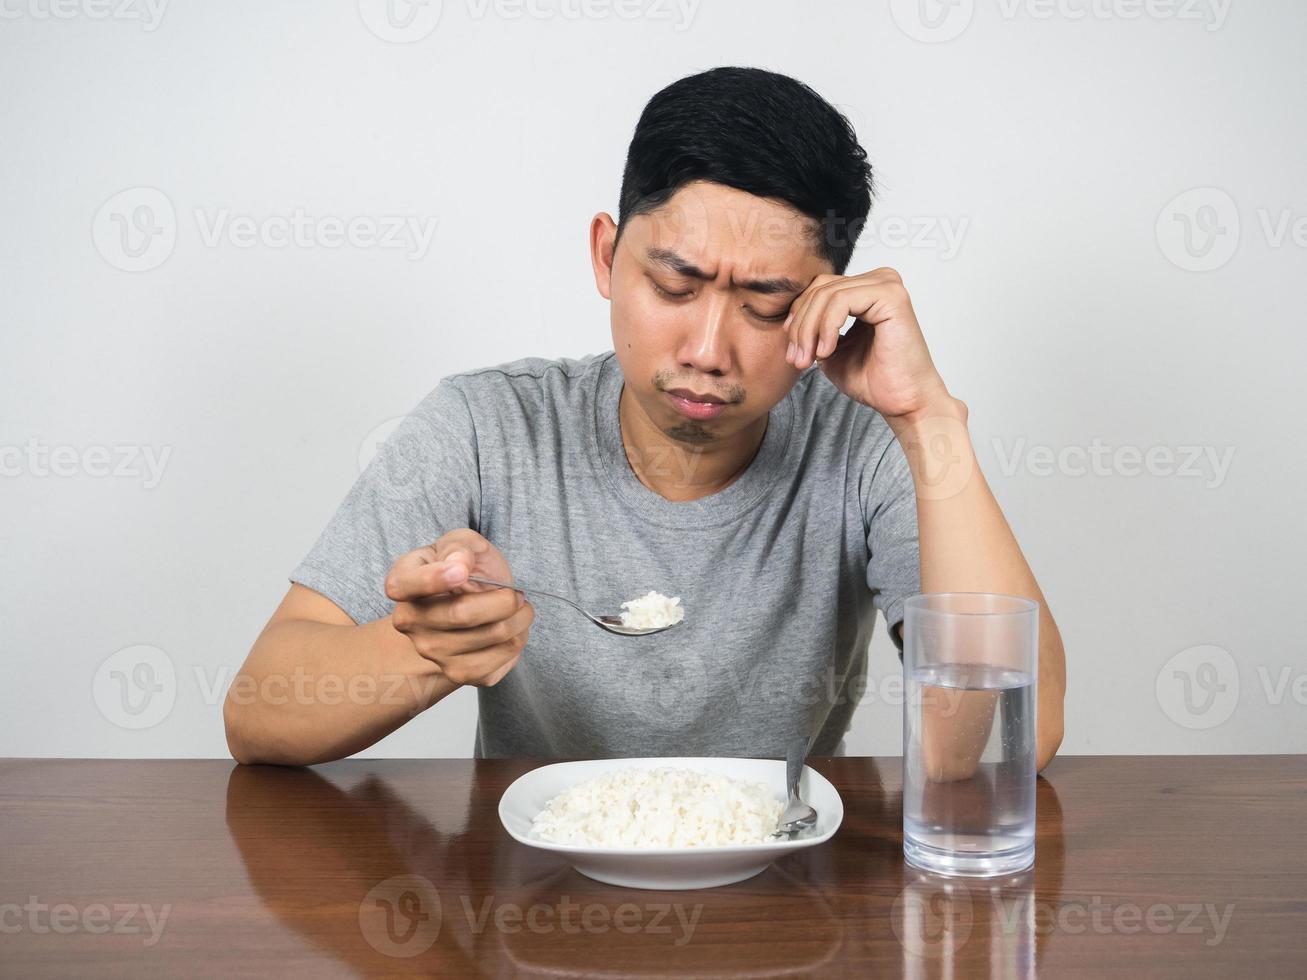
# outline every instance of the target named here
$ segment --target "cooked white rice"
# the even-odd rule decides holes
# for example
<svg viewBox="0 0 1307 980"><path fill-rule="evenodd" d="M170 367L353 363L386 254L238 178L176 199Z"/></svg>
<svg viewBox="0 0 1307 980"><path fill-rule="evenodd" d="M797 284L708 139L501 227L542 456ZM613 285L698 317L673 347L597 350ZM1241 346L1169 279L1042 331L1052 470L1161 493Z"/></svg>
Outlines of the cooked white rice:
<svg viewBox="0 0 1307 980"><path fill-rule="evenodd" d="M652 590L640 598L623 602L621 615L622 625L633 628L660 628L673 625L684 620L684 610L680 605L680 597L670 598Z"/></svg>
<svg viewBox="0 0 1307 980"><path fill-rule="evenodd" d="M761 784L724 775L669 767L649 769L626 768L612 771L574 786L553 797L533 821L529 835L542 841L589 846L659 847L702 846L762 843L776 827L785 805Z"/></svg>

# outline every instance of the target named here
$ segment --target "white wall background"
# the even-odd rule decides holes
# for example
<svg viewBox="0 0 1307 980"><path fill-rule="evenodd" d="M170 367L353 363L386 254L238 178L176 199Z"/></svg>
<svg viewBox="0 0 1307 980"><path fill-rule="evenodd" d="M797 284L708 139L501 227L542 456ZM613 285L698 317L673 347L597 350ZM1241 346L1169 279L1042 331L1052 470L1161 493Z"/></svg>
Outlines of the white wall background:
<svg viewBox="0 0 1307 980"><path fill-rule="evenodd" d="M449 0L393 9L410 27L388 27L383 3L139 1L0 0L0 615L0 754L23 756L223 756L220 695L287 585L286 578L356 476L377 427L407 411L443 374L526 355L577 356L609 347L607 307L592 287L585 233L595 211L614 211L626 145L644 101L674 78L719 64L752 64L799 76L850 115L877 168L883 190L851 272L892 264L903 272L941 372L970 408L982 462L1060 621L1070 659L1066 753L1307 752L1307 647L1299 597L1304 552L1303 310L1307 303L1306 7L1291 0L980 0L787 4L748 0L564 0ZM427 248L242 243L246 225L271 233L298 209L315 220L394 216L437 225ZM476 699L463 690L377 746L373 755L470 755ZM848 741L854 753L898 753L897 663L883 635L874 644L872 687ZM140 661L155 669L156 695L143 715L124 714L111 673Z"/></svg>

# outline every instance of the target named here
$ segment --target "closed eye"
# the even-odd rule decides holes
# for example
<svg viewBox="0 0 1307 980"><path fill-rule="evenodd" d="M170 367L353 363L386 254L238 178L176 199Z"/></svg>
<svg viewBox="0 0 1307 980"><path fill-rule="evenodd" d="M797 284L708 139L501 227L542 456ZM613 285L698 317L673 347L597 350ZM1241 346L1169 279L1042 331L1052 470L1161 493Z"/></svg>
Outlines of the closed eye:
<svg viewBox="0 0 1307 980"><path fill-rule="evenodd" d="M677 299L687 297L692 295L692 291L680 292L681 293L672 292L664 288L654 280L650 279L651 286L657 294L667 298Z"/></svg>
<svg viewBox="0 0 1307 980"><path fill-rule="evenodd" d="M650 277L649 282L656 294L668 299L684 299L692 296L694 291L674 292L663 287L655 280ZM771 315L762 314L747 307L744 307L752 316L761 321L769 323L779 323L784 321L789 313L788 309L777 314Z"/></svg>

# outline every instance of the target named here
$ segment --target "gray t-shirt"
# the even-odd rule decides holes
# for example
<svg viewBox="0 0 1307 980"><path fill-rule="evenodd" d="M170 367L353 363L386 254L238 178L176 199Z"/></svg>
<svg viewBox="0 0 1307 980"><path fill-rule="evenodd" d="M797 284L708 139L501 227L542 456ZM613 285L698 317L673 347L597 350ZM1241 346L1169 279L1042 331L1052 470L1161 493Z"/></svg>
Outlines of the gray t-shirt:
<svg viewBox="0 0 1307 980"><path fill-rule="evenodd" d="M359 624L386 616L394 608L383 592L384 575L396 557L463 526L478 530L504 553L517 582L570 596L588 609L616 613L625 601L653 590L682 599L685 621L664 633L634 639L609 635L557 600L531 596L537 615L520 662L497 686L478 689L477 757L784 756L787 739L815 735L814 754L842 754L844 734L866 681L868 647L877 607L892 628L901 623L904 598L921 590L913 481L898 443L880 414L847 398L814 366L772 411L761 446L745 471L722 491L688 502L671 502L643 485L633 471L621 439L618 405L624 378L612 351L575 360L524 359L443 379L382 446L291 579L327 596ZM684 453L642 461L645 468L683 466Z"/></svg>

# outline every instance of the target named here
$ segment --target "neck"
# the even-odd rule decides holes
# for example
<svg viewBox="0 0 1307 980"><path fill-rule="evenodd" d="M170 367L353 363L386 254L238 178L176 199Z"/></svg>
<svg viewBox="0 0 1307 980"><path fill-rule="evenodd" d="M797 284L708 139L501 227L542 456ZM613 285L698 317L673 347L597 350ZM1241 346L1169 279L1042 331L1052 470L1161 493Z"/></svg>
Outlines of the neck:
<svg viewBox="0 0 1307 980"><path fill-rule="evenodd" d="M652 422L624 385L619 401L619 420L622 440L629 464L642 484L670 501L681 502L703 498L727 488L745 471L761 446L768 422L768 416L764 416L730 439L716 439L699 445L672 438Z"/></svg>

